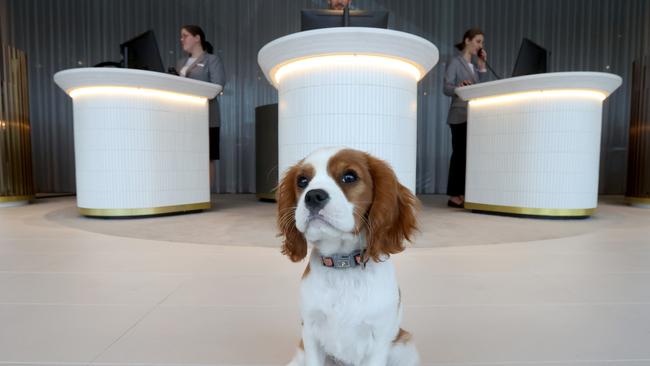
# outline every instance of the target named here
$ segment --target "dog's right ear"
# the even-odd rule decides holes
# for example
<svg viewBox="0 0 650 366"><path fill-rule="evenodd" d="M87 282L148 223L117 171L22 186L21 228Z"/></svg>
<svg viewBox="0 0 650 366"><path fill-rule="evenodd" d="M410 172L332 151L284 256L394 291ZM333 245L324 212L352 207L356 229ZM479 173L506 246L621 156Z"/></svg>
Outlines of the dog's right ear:
<svg viewBox="0 0 650 366"><path fill-rule="evenodd" d="M278 205L277 224L280 232L278 236L283 237L282 254L286 255L294 262L300 261L306 257L307 253L307 243L302 233L296 228L295 213L297 206L297 178L300 163L287 170L279 185L276 193L276 197Z"/></svg>

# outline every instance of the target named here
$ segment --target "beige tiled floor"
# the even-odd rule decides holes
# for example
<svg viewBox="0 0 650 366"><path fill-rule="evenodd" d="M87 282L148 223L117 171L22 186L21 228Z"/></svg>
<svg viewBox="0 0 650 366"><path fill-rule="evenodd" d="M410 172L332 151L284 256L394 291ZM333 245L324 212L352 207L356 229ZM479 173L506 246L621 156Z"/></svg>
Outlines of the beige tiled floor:
<svg viewBox="0 0 650 366"><path fill-rule="evenodd" d="M214 196L216 212L163 218L178 231L196 219L202 232L189 234L186 243L177 232L165 241L165 233L150 229L157 219L131 221L74 219L74 197L40 199L30 206L0 209L0 364L33 365L280 365L290 360L299 337L298 286L304 264L293 264L279 254L271 225L273 209L249 196ZM585 221L542 221L480 215L443 208L444 197L424 197L423 230L414 247L394 257L405 303L404 327L413 332L425 365L473 366L650 365L650 211L624 206L618 198L603 198L597 216ZM250 216L250 231L244 233L242 224L249 212L267 213ZM210 224L210 214L220 218ZM155 236L146 240L147 229ZM204 240L212 244L195 244Z"/></svg>

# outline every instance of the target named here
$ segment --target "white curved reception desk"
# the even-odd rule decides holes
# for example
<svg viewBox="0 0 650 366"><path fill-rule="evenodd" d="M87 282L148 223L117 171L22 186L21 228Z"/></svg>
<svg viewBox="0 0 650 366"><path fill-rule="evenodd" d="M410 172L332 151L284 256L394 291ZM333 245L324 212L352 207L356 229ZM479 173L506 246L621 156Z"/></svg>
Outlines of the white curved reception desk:
<svg viewBox="0 0 650 366"><path fill-rule="evenodd" d="M469 103L467 142L466 208L471 210L549 217L586 217L591 215L597 206L601 132L603 100L621 85L622 79L614 74L591 72L563 72L517 77L457 88L456 93Z"/></svg>
<svg viewBox="0 0 650 366"><path fill-rule="evenodd" d="M279 108L278 115L278 137L279 175L317 148L329 146L344 146L365 151L385 160L391 164L402 184L415 192L417 125L417 83L438 62L438 50L431 42L411 34L385 29L352 27L313 30L296 33L277 39L264 46L258 54L258 61L268 81L278 89Z"/></svg>
<svg viewBox="0 0 650 366"><path fill-rule="evenodd" d="M136 216L200 210L210 207L208 167L209 154L208 141L208 99L214 98L221 90L221 86L167 74L140 70L109 68L81 68L62 71L54 74L54 81L73 98L77 205L80 213L89 216Z"/></svg>

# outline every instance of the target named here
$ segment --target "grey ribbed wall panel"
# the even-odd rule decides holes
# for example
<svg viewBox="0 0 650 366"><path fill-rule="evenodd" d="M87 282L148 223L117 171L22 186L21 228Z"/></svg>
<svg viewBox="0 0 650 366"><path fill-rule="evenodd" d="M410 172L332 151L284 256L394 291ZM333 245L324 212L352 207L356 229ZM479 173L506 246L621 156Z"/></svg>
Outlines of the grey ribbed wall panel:
<svg viewBox="0 0 650 366"><path fill-rule="evenodd" d="M52 83L52 75L57 71L73 67L90 66L102 61L119 59L119 43L150 28L155 30L165 66L173 65L180 54L178 31L182 24L200 24L225 62L228 84L221 99L221 159L218 165L218 179L213 189L220 192L251 192L255 191L254 148L254 107L277 101L277 93L264 79L256 60L258 50L269 41L299 30L299 9L325 6L325 0L181 0L8 0L10 34L16 47L27 51L29 64L32 136L35 177L38 191L74 192L74 163L71 100ZM624 193L630 94L629 79L632 59L640 55L644 43L650 50L650 2L643 0L372 0L358 0L353 2L357 8L391 11L391 28L419 35L432 41L440 50L442 62L419 84L417 190L421 193L440 193L445 191L449 156L451 148L449 130L445 123L449 99L442 94L442 77L447 59L466 28L478 25L485 31L490 63L499 74L506 76L511 73L522 37L528 37L550 50L549 71L568 71L583 70L613 72L622 76L625 84L607 100L604 106L600 191L604 193Z"/></svg>
<svg viewBox="0 0 650 366"><path fill-rule="evenodd" d="M0 44L8 44L11 37L9 35L10 28L9 23L9 17L7 4L7 0L0 0Z"/></svg>

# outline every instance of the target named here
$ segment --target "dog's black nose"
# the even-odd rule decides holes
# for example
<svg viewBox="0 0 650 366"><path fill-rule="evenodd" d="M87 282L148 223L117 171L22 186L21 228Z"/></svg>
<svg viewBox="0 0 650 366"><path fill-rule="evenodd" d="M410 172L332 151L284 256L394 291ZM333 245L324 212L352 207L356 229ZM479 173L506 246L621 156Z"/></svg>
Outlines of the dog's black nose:
<svg viewBox="0 0 650 366"><path fill-rule="evenodd" d="M310 211L319 210L323 208L329 200L329 196L327 192L321 189L314 189L307 192L305 196L305 202Z"/></svg>

